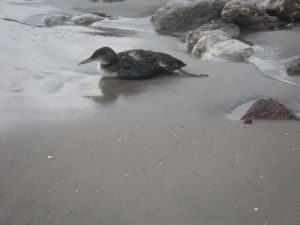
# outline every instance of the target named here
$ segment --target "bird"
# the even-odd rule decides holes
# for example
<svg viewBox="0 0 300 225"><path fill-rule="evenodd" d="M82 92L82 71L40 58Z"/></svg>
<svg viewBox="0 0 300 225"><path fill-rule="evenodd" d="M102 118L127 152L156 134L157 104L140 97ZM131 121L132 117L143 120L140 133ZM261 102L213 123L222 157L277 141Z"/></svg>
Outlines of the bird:
<svg viewBox="0 0 300 225"><path fill-rule="evenodd" d="M134 49L125 51L117 53L110 47L101 47L94 52L89 58L77 64L80 65L96 61L98 64L97 68L100 73L105 77L116 78L128 80L135 80L148 79L156 77L162 75L174 74L175 71L177 71L184 76L203 77L201 78L208 77L208 75L202 74L197 75L189 73L181 68L186 66L186 64L180 60L168 54L160 52L150 51L152 50Z"/></svg>

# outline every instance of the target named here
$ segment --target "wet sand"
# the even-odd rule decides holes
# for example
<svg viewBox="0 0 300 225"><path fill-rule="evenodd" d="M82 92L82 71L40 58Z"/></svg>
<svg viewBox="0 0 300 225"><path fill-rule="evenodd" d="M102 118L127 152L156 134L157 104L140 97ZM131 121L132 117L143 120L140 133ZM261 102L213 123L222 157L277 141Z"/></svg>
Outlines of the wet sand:
<svg viewBox="0 0 300 225"><path fill-rule="evenodd" d="M45 43L54 50L58 47L64 51L51 58L51 63L56 63L62 72L53 68L48 59L52 52L39 42L31 46L38 53L39 64L52 80L65 82L64 87L50 94L42 88L49 89L47 78L30 79L24 86L24 90L14 89L13 98L4 101L1 96L0 125L0 225L63 225L183 225L231 225L235 224L252 225L300 225L300 198L299 194L300 178L299 156L300 152L300 123L296 121L254 121L253 125L243 125L241 121L230 119L229 113L243 102L265 96L275 98L296 112L300 109L300 89L269 78L254 65L244 63L210 62L200 61L185 54L180 45L174 45L175 40L167 37L154 37L149 34L139 34L138 38L124 39L104 39L79 35L77 29L60 27L50 31L43 29L50 39ZM125 81L101 79L93 74L96 66L80 68L75 67L77 60L92 51L96 43L109 43L116 45L117 50L146 46L151 49L168 52L188 63L187 71L210 74L208 79L199 79L172 76L143 81ZM90 80L98 87L96 95L80 94ZM69 46L61 46L50 40L53 32L62 43L69 42L69 36L75 36ZM1 84L0 91L4 95L6 86ZM62 33L69 30L68 37L61 37ZM85 44L78 49L74 48L81 43ZM76 92L70 91L73 86L77 87ZM163 48L156 43L164 43ZM82 82L77 86L76 79ZM75 100L78 93L80 101ZM17 64L19 71L22 65Z"/></svg>
<svg viewBox="0 0 300 225"><path fill-rule="evenodd" d="M133 225L148 224L217 224L221 225L240 224L250 225L259 224L299 224L299 164L300 144L299 140L300 124L295 121L255 121L253 125L245 126L239 121L228 120L227 114L232 108L240 101L240 95L249 98L268 95L291 99L300 95L298 89L262 76L254 66L245 64L216 66L212 70L209 64L202 67L204 71L210 68L211 77L207 79L179 78L170 77L153 80L133 82L117 81L102 81L99 85L104 91L105 99L95 99L96 110L92 113L71 118L73 114L35 116L24 115L22 120L18 118L6 125L7 129L1 133L0 174L0 218L1 224L95 224L118 225L129 224ZM251 92L255 84L257 93ZM115 88L122 83L123 89Z"/></svg>

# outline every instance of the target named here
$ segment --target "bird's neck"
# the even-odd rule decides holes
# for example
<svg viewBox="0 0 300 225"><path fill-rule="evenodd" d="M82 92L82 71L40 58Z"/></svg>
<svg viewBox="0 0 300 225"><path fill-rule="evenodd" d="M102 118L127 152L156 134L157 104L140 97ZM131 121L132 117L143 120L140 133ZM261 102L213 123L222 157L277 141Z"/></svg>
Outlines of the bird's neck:
<svg viewBox="0 0 300 225"><path fill-rule="evenodd" d="M116 53L115 53L111 48L109 52L108 50L102 57L100 61L101 61L101 66L105 67L108 66L112 65L116 63L117 63L118 59L118 57Z"/></svg>
<svg viewBox="0 0 300 225"><path fill-rule="evenodd" d="M107 67L117 63L118 59L116 56L115 58L111 58L103 60L102 59L99 63L101 67Z"/></svg>

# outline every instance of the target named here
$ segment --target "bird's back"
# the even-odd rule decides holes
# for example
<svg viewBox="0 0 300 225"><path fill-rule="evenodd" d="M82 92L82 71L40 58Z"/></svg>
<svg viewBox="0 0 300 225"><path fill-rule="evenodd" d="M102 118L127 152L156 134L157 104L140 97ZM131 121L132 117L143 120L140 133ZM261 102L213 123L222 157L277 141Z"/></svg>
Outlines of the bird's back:
<svg viewBox="0 0 300 225"><path fill-rule="evenodd" d="M133 79L131 80L152 78L162 74L171 74L175 70L180 68L186 66L186 64L179 60L167 54L163 53L146 50L136 49L132 49L134 50L130 50L118 53L117 56L118 60L116 64L105 66L102 68L108 71L115 71L118 77L122 79Z"/></svg>
<svg viewBox="0 0 300 225"><path fill-rule="evenodd" d="M177 69L179 69L187 65L180 60L170 55L164 53L147 50L137 49L132 49L134 50L130 50L118 53L118 57L122 58L123 57L128 57L137 61L144 64L162 67L166 72L166 73L170 73Z"/></svg>

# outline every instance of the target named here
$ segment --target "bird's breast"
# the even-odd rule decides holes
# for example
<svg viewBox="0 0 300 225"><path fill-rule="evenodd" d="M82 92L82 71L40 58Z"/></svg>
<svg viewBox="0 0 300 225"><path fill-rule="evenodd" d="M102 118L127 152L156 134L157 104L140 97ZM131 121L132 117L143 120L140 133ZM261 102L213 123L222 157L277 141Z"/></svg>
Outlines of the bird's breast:
<svg viewBox="0 0 300 225"><path fill-rule="evenodd" d="M97 68L101 76L102 75L104 77L112 77L110 78L114 77L118 77L118 76L117 72L109 70L107 67L107 69L103 69L103 66L102 68L100 61L97 65Z"/></svg>

